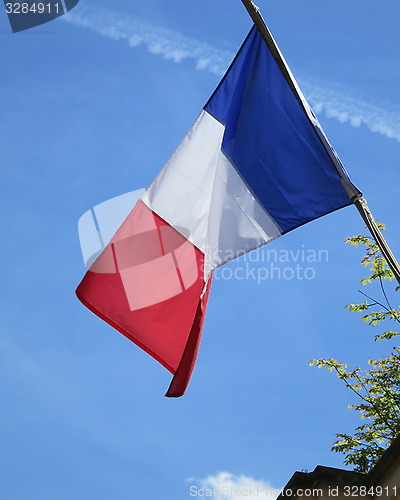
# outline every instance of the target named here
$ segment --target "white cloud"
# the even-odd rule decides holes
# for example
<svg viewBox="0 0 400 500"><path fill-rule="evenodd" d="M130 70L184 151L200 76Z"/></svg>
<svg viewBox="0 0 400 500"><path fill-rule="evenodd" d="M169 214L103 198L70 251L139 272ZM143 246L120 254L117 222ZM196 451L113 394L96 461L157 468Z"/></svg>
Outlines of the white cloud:
<svg viewBox="0 0 400 500"><path fill-rule="evenodd" d="M271 500L275 500L279 496L280 490L272 487L269 482L262 480L257 480L251 477L242 475L234 475L228 472L221 472L215 475L210 475L205 478L199 479L195 479L191 478L187 480L189 487L189 494L193 497L212 497L218 500L232 499L257 498L257 497Z"/></svg>
<svg viewBox="0 0 400 500"><path fill-rule="evenodd" d="M109 39L125 41L132 48L144 45L150 54L159 55L174 62L179 63L186 59L194 61L197 70L207 71L218 76L222 76L233 57L233 52L216 48L205 42L185 36L178 32L149 24L131 16L127 16L115 11L81 5L61 18L67 22L76 26L88 29ZM351 90L343 87L333 91L334 84L317 84L311 80L305 79L300 82L303 91L317 115L322 113L329 118L333 118L342 123L346 123L354 127L366 126L370 131L400 142L400 112L387 105L377 105L354 96Z"/></svg>

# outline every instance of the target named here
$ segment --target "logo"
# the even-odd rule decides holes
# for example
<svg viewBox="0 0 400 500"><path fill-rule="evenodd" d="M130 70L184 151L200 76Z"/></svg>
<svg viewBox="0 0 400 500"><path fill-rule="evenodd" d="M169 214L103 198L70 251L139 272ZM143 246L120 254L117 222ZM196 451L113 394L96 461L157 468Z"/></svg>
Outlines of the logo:
<svg viewBox="0 0 400 500"><path fill-rule="evenodd" d="M124 291L131 311L141 309L158 303L180 294L192 286L198 278L198 268L195 250L192 243L187 239L189 232L184 228L158 224L150 209L139 200L145 189L140 189L108 200L94 207L82 215L78 222L78 229L82 253L86 268L95 273L110 274L119 274Z"/></svg>
<svg viewBox="0 0 400 500"><path fill-rule="evenodd" d="M4 0L7 15L13 32L17 32L32 28L41 24L51 21L56 18L62 16L78 4L79 0L57 0L47 1L27 0L19 2L14 1Z"/></svg>

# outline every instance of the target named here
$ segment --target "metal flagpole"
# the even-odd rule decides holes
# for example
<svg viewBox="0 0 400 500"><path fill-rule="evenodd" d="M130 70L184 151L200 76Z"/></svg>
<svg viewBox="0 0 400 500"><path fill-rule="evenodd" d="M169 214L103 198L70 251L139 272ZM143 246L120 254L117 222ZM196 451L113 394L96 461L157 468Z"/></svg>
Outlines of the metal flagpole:
<svg viewBox="0 0 400 500"><path fill-rule="evenodd" d="M385 239L374 218L373 217L365 199L360 196L353 200L353 202L360 214L376 242L383 256L387 262L390 268L399 284L400 284L400 267L397 261Z"/></svg>
<svg viewBox="0 0 400 500"><path fill-rule="evenodd" d="M297 100L308 117L309 115L302 99L289 71L273 38L261 15L258 7L254 4L252 0L241 0L268 47L271 53L283 74L288 84L292 90ZM381 252L397 281L400 286L400 267L370 211L366 201L360 194L350 197L353 202L378 246ZM324 137L317 132L326 149Z"/></svg>

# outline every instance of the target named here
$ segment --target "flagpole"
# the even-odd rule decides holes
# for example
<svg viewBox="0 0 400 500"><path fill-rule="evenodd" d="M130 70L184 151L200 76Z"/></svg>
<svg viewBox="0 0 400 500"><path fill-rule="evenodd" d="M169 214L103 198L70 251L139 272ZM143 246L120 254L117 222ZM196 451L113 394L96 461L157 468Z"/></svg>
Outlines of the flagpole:
<svg viewBox="0 0 400 500"><path fill-rule="evenodd" d="M398 283L400 284L400 267L397 261L385 239L369 208L365 199L360 196L353 200L353 202L378 246L381 252Z"/></svg>
<svg viewBox="0 0 400 500"><path fill-rule="evenodd" d="M271 53L297 100L308 117L309 113L305 106L300 94L301 92L297 87L285 62L273 38L260 13L260 9L256 6L252 0L241 0L254 23L268 47ZM365 223L397 281L400 286L400 267L376 222L369 208L365 199L359 194L347 190L350 197ZM325 135L316 130L316 131L324 146L326 150L327 142ZM332 157L332 152L327 150L328 154Z"/></svg>

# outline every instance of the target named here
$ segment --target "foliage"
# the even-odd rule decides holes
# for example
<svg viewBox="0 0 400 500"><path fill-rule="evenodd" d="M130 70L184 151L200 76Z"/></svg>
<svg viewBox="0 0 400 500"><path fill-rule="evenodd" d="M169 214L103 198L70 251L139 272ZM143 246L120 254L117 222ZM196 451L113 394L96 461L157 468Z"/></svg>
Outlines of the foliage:
<svg viewBox="0 0 400 500"><path fill-rule="evenodd" d="M345 364L333 359L315 359L309 363L333 371L358 398L358 403L348 406L359 412L363 423L356 428L353 435L343 434L337 434L337 439L331 450L345 454L345 465L353 465L355 470L359 472L368 472L376 463L394 438L400 434L400 347L393 347L390 354L386 358L368 361L369 367L364 370L357 368L352 370ZM364 286L377 281L382 297L381 301L372 298L364 292L360 292L366 300L358 304L349 304L345 306L349 311L361 314L361 319L372 327L381 327L383 322L400 323L400 309L392 307L382 280L390 280L394 277L379 249L375 241L365 236L355 236L347 238L346 243L356 246L363 245L366 250L361 262L369 271L369 275L360 281ZM399 334L391 328L375 335L375 341L385 341L395 337ZM379 223L380 229L384 229L383 225Z"/></svg>

